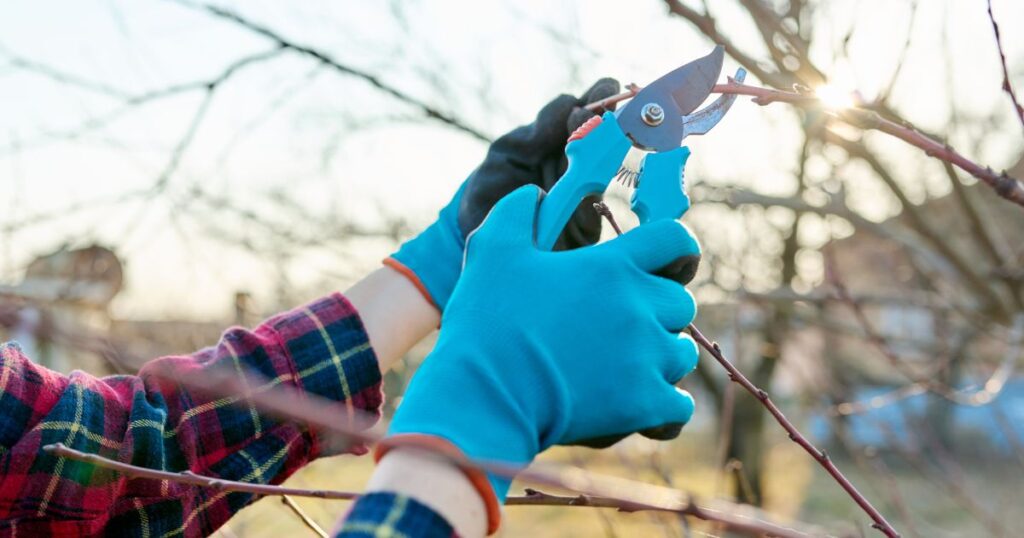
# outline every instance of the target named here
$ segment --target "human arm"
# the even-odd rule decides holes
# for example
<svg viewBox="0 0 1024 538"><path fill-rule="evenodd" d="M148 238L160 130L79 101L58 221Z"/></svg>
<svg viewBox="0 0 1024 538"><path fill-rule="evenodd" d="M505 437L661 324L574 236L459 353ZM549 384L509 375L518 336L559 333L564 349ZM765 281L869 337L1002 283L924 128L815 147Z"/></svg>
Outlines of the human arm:
<svg viewBox="0 0 1024 538"><path fill-rule="evenodd" d="M174 471L190 470L198 474L236 480L276 484L329 449L314 432L295 424L277 421L228 399L209 399L156 374L169 367L184 374L252 371L270 383L287 385L338 402L339 412L379 414L381 372L354 305L337 293L266 320L253 330L230 328L216 345L189 355L163 357L147 363L136 376L94 377L79 371L66 376L31 363L13 344L0 347L0 469L0 531L16 527L23 535L48 534L96 535L109 528L180 530L183 536L202 536L210 533L252 500L252 496L165 482L133 480L88 464L51 456L39 450L43 445L60 442L72 448L145 467ZM350 452L365 452L365 447L350 447Z"/></svg>

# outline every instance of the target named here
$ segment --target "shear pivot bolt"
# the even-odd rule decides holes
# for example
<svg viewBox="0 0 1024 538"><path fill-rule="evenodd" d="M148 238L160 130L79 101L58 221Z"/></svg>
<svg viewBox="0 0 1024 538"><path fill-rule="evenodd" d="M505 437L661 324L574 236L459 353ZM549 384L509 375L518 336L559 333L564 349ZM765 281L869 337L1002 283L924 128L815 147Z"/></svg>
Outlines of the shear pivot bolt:
<svg viewBox="0 0 1024 538"><path fill-rule="evenodd" d="M662 107L656 103L649 103L643 106L641 113L642 119L648 126L658 126L664 121L664 111Z"/></svg>

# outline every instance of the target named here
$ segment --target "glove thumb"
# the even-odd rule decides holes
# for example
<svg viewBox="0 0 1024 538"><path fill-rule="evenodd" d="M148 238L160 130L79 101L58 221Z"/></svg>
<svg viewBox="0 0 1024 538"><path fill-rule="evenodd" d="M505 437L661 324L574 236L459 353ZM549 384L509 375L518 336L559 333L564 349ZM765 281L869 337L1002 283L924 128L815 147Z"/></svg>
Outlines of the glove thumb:
<svg viewBox="0 0 1024 538"><path fill-rule="evenodd" d="M631 260L643 271L653 272L664 267L679 258L686 256L696 256L701 253L699 243L682 223L669 219L662 219L633 229L621 236L596 246L597 249L607 249L616 251L617 255L624 256Z"/></svg>
<svg viewBox="0 0 1024 538"><path fill-rule="evenodd" d="M472 248L487 248L532 247L534 240L534 234L536 215L542 195L541 189L534 185L524 185L499 200L484 219L480 226L467 237L467 257Z"/></svg>

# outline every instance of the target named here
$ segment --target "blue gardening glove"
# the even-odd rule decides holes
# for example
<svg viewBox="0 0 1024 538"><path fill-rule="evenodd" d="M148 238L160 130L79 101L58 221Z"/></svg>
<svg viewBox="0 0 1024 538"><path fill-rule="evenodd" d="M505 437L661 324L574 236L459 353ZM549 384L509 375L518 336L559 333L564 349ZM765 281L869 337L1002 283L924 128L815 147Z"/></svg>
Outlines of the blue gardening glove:
<svg viewBox="0 0 1024 538"><path fill-rule="evenodd" d="M692 397L673 385L696 366L698 351L694 340L679 331L690 324L695 315L695 299L681 284L653 274L677 258L699 253L698 243L682 224L668 219L647 224L603 244L562 252L541 251L534 244L534 223L541 191L526 185L500 201L469 241L464 271L444 313L438 343L415 376L400 405L378 457L390 447L411 444L453 445L471 459L499 461L526 466L538 453L553 445L637 431L667 424L685 424L695 408ZM482 495L489 508L504 500L511 480L491 475Z"/></svg>
<svg viewBox="0 0 1024 538"><path fill-rule="evenodd" d="M600 80L579 98L568 95L559 96L541 110L533 123L518 128L497 139L490 147L486 158L457 191L450 203L440 212L438 220L419 235L405 243L384 263L406 276L438 310L444 310L461 271L466 236L477 227L497 201L520 186L534 184L549 190L566 169L567 163L564 150L569 134L593 116L583 105L619 93L619 83L613 79L605 78ZM586 199L581 203L559 240L558 249L570 249L595 243L600 237L601 219L591 206L598 199Z"/></svg>

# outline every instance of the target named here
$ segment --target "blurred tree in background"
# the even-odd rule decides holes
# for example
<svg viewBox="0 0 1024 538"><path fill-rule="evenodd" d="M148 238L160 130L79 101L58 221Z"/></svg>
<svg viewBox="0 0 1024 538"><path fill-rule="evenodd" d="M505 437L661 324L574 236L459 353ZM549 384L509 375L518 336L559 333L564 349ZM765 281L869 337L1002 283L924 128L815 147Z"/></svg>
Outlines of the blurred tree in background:
<svg viewBox="0 0 1024 538"><path fill-rule="evenodd" d="M839 120L834 111L853 105L948 144L976 162L1024 178L1022 117L1004 87L1017 88L1024 78L1024 6L1014 2L943 2L862 0L818 1L463 2L133 3L110 0L45 7L28 3L5 7L0 28L0 197L8 202L0 226L0 321L11 332L99 354L91 369L121 370L159 353L189 351L231 321L243 323L356 280L403 239L425 225L482 157L489 139L528 119L553 94L579 91L602 75L642 84L721 43L727 49L726 73L744 67L750 84L783 90L817 91L825 106L754 105L742 97L719 127L691 144L687 184L694 206L685 219L701 239L706 255L693 287L703 308L697 320L757 386L765 387L852 466L886 513L909 535L1009 534L1021 514L1003 514L996 499L1020 486L1024 454L1024 385L1017 371L1024 329L1024 210L961 170L894 138ZM756 399L735 388L713 362L705 359L688 384L702 402L690 434L664 448L633 439L606 453L559 451L553 457L758 505L818 524L862 517L825 501L836 486L810 478L777 447L787 442ZM58 252L85 252L104 244L124 262L124 292L81 316L81 301L62 292L85 278L69 268L40 288L37 257ZM547 522L554 512L520 509L505 532L573 533ZM585 517L608 535L645 529L637 517L596 512ZM395 403L428 342L387 379L390 402ZM274 532L248 510L228 533ZM619 219L629 222L625 188L608 194ZM652 519L661 533L683 533L675 518ZM81 323L30 323L29 310L49 320L75 318ZM327 521L341 511L335 502L318 509Z"/></svg>

